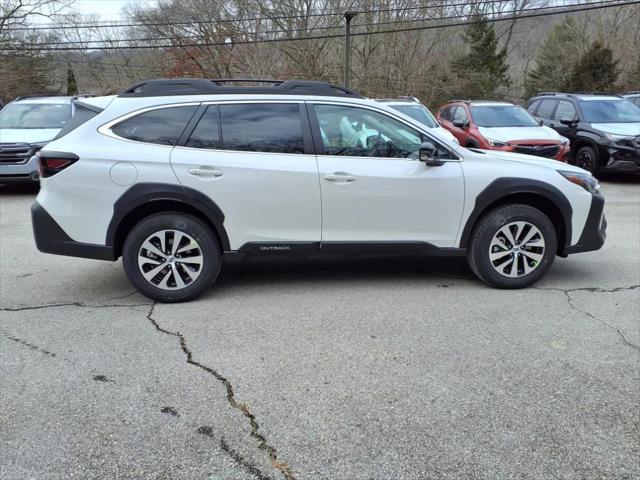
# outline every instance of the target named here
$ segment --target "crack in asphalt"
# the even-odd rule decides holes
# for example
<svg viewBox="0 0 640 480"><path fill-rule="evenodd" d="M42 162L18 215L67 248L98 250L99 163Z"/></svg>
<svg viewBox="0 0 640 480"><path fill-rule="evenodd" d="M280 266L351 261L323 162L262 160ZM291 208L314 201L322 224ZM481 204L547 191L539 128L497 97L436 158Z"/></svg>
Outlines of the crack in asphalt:
<svg viewBox="0 0 640 480"><path fill-rule="evenodd" d="M254 415L246 404L239 402L236 398L232 383L225 377L216 370L193 359L193 354L188 347L184 336L179 332L174 332L161 327L157 320L153 318L154 310L157 302L154 302L150 308L147 318L158 331L164 334L175 337L179 340L180 346L187 358L187 363L200 368L214 377L223 384L226 390L226 395L227 401L232 408L240 411L245 418L249 420L251 427L251 436L258 441L258 448L266 452L273 467L279 471L286 480L295 480L292 470L284 461L278 459L276 447L269 444L265 436L259 433L259 425Z"/></svg>
<svg viewBox="0 0 640 480"><path fill-rule="evenodd" d="M106 304L102 305L90 304L86 304L82 302L70 302L66 303L61 303L29 306L13 308L9 307L4 308L0 308L0 311L9 312L18 312L22 311L66 307L68 306L90 308L117 308L136 307L149 306L149 303L133 304Z"/></svg>
<svg viewBox="0 0 640 480"><path fill-rule="evenodd" d="M586 287L570 289L566 289L551 287L531 287L538 290L554 291L561 292L565 295L568 304L572 309L585 315L615 331L620 336L624 343L635 350L640 351L640 346L630 341L623 331L622 331L616 326L604 320L585 310L580 309L574 305L571 295L572 292L584 291L602 293L611 293L623 291L630 291L640 288L640 285L634 285L627 287L617 287L610 289L604 289L597 287Z"/></svg>

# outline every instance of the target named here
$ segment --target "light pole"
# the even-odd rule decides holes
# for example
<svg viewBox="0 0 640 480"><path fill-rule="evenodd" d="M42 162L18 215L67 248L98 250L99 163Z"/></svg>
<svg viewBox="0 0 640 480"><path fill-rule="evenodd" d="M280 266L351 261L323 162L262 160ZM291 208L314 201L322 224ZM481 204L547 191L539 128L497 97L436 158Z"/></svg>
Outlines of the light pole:
<svg viewBox="0 0 640 480"><path fill-rule="evenodd" d="M345 35L345 51L344 74L344 86L348 89L350 86L350 32L350 21L359 13L354 11L347 11L343 14L346 22Z"/></svg>

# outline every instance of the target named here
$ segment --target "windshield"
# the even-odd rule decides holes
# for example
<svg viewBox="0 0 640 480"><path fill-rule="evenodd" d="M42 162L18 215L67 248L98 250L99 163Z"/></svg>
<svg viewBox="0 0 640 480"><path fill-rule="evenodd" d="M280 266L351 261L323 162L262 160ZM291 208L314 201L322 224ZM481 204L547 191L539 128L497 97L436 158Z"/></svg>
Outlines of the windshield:
<svg viewBox="0 0 640 480"><path fill-rule="evenodd" d="M63 127L71 115L71 108L70 104L49 104L27 103L13 103L0 110L0 128L5 129L59 129Z"/></svg>
<svg viewBox="0 0 640 480"><path fill-rule="evenodd" d="M430 128L436 128L440 126L429 110L423 105L418 104L409 104L405 105L393 105L390 107L408 116Z"/></svg>
<svg viewBox="0 0 640 480"><path fill-rule="evenodd" d="M636 106L629 101L624 99L604 99L602 100L583 100L580 103L585 120L590 123L640 123L640 108Z"/></svg>
<svg viewBox="0 0 640 480"><path fill-rule="evenodd" d="M471 114L477 126L482 127L536 127L540 125L523 107L512 105L493 105L477 106L471 105Z"/></svg>

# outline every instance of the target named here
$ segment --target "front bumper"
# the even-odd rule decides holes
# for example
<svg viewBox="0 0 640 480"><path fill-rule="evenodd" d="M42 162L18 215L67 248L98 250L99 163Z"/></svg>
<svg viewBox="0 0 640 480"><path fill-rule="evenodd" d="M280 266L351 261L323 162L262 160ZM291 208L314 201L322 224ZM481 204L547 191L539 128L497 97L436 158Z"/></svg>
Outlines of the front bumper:
<svg viewBox="0 0 640 480"><path fill-rule="evenodd" d="M106 245L99 245L77 242L70 238L66 233L40 204L36 201L31 208L33 231L36 245L39 251L46 253L103 260L116 260L113 247Z"/></svg>
<svg viewBox="0 0 640 480"><path fill-rule="evenodd" d="M608 160L604 166L604 170L608 172L621 172L640 173L640 136L638 139L624 140L616 142L611 142L606 149L608 154Z"/></svg>
<svg viewBox="0 0 640 480"><path fill-rule="evenodd" d="M0 164L0 183L31 183L39 181L37 156L33 155L27 162L15 164Z"/></svg>
<svg viewBox="0 0 640 480"><path fill-rule="evenodd" d="M597 250L602 247L606 239L606 234L607 222L604 213L604 196L600 194L594 194L592 197L592 202L584 228L578 242L574 245L567 247L566 254L578 253Z"/></svg>

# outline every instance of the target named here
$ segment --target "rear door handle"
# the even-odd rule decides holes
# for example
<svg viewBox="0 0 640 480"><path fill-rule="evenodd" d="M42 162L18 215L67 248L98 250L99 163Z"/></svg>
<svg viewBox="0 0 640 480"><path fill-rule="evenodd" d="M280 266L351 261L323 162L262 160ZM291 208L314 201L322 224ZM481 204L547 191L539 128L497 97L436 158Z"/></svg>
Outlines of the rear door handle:
<svg viewBox="0 0 640 480"><path fill-rule="evenodd" d="M216 169L208 168L202 167L204 168L190 168L188 171L191 175L203 177L221 177L224 173L221 171Z"/></svg>
<svg viewBox="0 0 640 480"><path fill-rule="evenodd" d="M338 183L345 182L351 182L355 181L355 177L345 173L337 172L333 174L328 174L324 176L325 180Z"/></svg>

